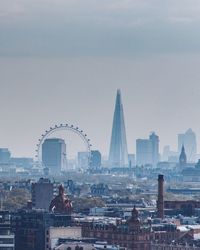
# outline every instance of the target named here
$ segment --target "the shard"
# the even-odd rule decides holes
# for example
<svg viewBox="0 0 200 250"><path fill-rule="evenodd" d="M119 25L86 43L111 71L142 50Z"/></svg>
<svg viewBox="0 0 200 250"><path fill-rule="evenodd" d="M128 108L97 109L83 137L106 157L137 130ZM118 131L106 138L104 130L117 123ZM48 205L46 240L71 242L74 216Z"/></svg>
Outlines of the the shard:
<svg viewBox="0 0 200 250"><path fill-rule="evenodd" d="M112 131L110 147L109 160L109 162L110 166L115 167L123 167L128 166L128 155L127 146L126 135L124 119L123 107L121 97L121 91L117 89L117 94L115 108L113 120L113 124Z"/></svg>

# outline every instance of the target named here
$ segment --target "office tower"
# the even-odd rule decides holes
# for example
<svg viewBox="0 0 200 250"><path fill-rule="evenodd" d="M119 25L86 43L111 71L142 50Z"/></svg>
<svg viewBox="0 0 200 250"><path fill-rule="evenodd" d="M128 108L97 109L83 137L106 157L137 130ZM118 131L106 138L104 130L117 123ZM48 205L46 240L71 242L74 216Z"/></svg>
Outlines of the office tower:
<svg viewBox="0 0 200 250"><path fill-rule="evenodd" d="M149 137L150 143L151 141L152 149L152 164L155 168L156 167L158 162L159 162L159 137L153 132Z"/></svg>
<svg viewBox="0 0 200 250"><path fill-rule="evenodd" d="M164 176L162 175L158 175L158 193L157 208L157 214L158 218L159 218L163 219L164 217Z"/></svg>
<svg viewBox="0 0 200 250"><path fill-rule="evenodd" d="M188 162L194 162L196 161L197 149L196 135L195 134L192 130L191 128L186 131L186 132L182 134L178 134L178 150L179 154L181 153L182 145L184 145L185 149L185 154L186 152Z"/></svg>
<svg viewBox="0 0 200 250"><path fill-rule="evenodd" d="M179 157L179 163L180 167L185 167L187 163L187 157L185 151L184 145L182 145L181 153Z"/></svg>
<svg viewBox="0 0 200 250"><path fill-rule="evenodd" d="M91 153L90 168L95 169L99 169L101 166L101 153L97 150L92 150Z"/></svg>
<svg viewBox="0 0 200 250"><path fill-rule="evenodd" d="M171 146L167 145L165 147L164 145L162 157L162 161L168 161L169 160L170 152L170 147Z"/></svg>
<svg viewBox="0 0 200 250"><path fill-rule="evenodd" d="M137 165L139 166L143 165L152 164L152 145L150 140L148 139L137 139L136 142L136 157Z"/></svg>
<svg viewBox="0 0 200 250"><path fill-rule="evenodd" d="M0 163L5 163L3 164L8 163L10 163L11 155L10 150L9 152L8 148L0 148Z"/></svg>
<svg viewBox="0 0 200 250"><path fill-rule="evenodd" d="M53 184L49 179L40 178L40 179L37 183L33 183L31 187L32 203L32 207L38 209L43 209L47 211L49 211L49 207L52 199L53 199L53 193L54 189Z"/></svg>
<svg viewBox="0 0 200 250"><path fill-rule="evenodd" d="M89 165L89 153L87 152L78 152L78 168L81 169L88 169Z"/></svg>
<svg viewBox="0 0 200 250"><path fill-rule="evenodd" d="M135 155L133 154L128 154L129 167L131 167L135 166Z"/></svg>
<svg viewBox="0 0 200 250"><path fill-rule="evenodd" d="M120 90L117 90L117 92L115 108L113 120L113 124L112 131L110 147L109 160L109 164L114 167L114 166L121 167L128 166L128 155L127 146L126 135L124 119L123 107L121 98L121 94Z"/></svg>
<svg viewBox="0 0 200 250"><path fill-rule="evenodd" d="M48 167L51 173L56 174L60 174L61 169L62 170L66 170L67 165L66 152L66 145L64 140L63 139L55 138L48 138L50 139L46 139L42 145L42 160L44 167Z"/></svg>
<svg viewBox="0 0 200 250"><path fill-rule="evenodd" d="M141 166L142 165L153 165L151 166L156 167L158 162L159 162L159 137L153 132L149 137L149 139L137 139L136 142L136 157L137 165Z"/></svg>

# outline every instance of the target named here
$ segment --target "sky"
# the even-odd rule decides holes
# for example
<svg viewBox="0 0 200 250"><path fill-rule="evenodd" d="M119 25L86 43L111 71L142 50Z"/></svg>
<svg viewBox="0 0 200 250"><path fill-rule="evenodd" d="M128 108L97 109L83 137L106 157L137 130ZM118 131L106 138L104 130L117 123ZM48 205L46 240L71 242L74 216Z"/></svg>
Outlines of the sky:
<svg viewBox="0 0 200 250"><path fill-rule="evenodd" d="M13 156L28 156L33 157L37 142L43 132L54 124L68 123L77 125L87 133L93 145L93 149L99 149L104 155L108 154L110 141L115 98L117 89L121 88L124 107L128 147L130 153L135 153L135 139L148 137L151 131L155 131L160 137L161 151L164 145L171 145L173 150L177 150L177 134L185 131L190 127L196 132L198 143L200 143L200 118L199 114L200 98L200 0L67 0L0 0L0 115L1 119L0 132L0 147L8 147L11 151Z"/></svg>

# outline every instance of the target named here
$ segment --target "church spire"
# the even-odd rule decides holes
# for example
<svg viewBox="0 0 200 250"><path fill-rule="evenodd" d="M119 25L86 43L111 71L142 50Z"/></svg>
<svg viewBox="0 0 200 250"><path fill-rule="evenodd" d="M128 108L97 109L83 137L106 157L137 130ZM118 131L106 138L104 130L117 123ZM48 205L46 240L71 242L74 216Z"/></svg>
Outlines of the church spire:
<svg viewBox="0 0 200 250"><path fill-rule="evenodd" d="M182 168L183 167L187 164L187 157L185 152L185 148L183 144L182 146L181 153L179 159L179 164Z"/></svg>

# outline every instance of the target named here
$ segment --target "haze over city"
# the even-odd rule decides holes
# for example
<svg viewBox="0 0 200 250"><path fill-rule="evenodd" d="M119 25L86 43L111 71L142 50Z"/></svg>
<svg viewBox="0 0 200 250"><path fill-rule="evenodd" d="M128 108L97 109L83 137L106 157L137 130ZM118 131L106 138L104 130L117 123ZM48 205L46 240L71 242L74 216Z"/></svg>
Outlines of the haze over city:
<svg viewBox="0 0 200 250"><path fill-rule="evenodd" d="M9 147L13 155L20 156L33 156L37 140L46 129L57 123L68 122L77 125L87 133L92 142L93 146L101 151L103 155L108 155L116 91L119 87L122 91L128 147L129 153L135 153L135 139L147 137L151 131L155 131L160 137L160 151L167 144L171 145L173 149L177 150L177 134L184 132L190 127L196 132L198 144L200 140L199 116L198 111L200 92L200 77L199 70L200 56L199 15L200 5L199 1L100 1L52 1L7 1L1 1L0 22L0 64L1 86L0 96L1 114L0 147Z"/></svg>
<svg viewBox="0 0 200 250"><path fill-rule="evenodd" d="M0 0L0 189L0 249L11 250L188 250L200 250L200 117L199 113L200 99L200 0Z"/></svg>

